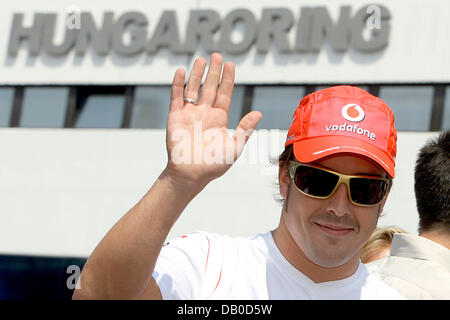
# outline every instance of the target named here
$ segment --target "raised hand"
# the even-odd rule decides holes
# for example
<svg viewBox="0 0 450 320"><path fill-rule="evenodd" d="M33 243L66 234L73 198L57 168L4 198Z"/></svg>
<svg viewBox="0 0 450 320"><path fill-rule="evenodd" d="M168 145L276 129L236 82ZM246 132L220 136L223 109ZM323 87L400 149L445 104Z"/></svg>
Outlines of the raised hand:
<svg viewBox="0 0 450 320"><path fill-rule="evenodd" d="M171 100L166 135L166 141L168 156L168 161L166 172L179 181L190 184L195 183L205 185L210 181L224 174L236 160L242 152L244 146L251 134L262 117L261 113L254 110L243 117L237 127L232 137L228 137L228 116L234 85L235 72L233 63L229 62L225 63L222 73L222 56L216 53L211 56L209 69L198 99L198 93L207 62L204 58L199 58L195 61L187 83L184 89L185 73L184 69L178 69L175 74L172 85Z"/></svg>

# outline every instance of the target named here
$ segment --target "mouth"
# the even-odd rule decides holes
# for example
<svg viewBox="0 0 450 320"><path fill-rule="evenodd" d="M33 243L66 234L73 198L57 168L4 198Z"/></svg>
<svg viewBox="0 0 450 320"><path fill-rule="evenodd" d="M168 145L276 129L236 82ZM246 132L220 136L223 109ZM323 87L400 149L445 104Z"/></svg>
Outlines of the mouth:
<svg viewBox="0 0 450 320"><path fill-rule="evenodd" d="M347 235L356 229L346 226L339 226L327 224L320 224L316 222L313 223L320 229L326 233L330 235L337 236L343 236Z"/></svg>

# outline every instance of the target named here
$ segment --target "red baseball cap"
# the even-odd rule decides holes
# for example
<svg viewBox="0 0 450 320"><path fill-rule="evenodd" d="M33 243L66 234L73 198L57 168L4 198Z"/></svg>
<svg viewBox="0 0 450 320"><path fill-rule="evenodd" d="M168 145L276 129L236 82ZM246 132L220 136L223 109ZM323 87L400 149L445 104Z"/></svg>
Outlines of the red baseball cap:
<svg viewBox="0 0 450 320"><path fill-rule="evenodd" d="M394 115L388 106L380 99L357 87L349 86L335 86L314 92L304 97L295 111L292 123L288 132L285 147L293 144L293 151L297 160L303 163L309 163L331 155L348 153L366 157L377 163L388 173L391 178L395 177L395 165L397 132L394 123Z"/></svg>

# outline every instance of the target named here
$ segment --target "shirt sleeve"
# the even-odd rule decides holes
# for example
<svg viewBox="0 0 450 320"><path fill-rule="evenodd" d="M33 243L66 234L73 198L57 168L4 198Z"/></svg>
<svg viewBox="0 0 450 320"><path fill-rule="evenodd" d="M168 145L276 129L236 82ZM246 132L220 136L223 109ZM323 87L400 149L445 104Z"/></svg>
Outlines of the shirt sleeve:
<svg viewBox="0 0 450 320"><path fill-rule="evenodd" d="M208 273L214 272L209 261L211 249L212 236L204 232L193 232L169 241L162 248L153 273L153 277L159 286L163 300L179 300L204 299L204 284L206 276L206 269L209 264Z"/></svg>

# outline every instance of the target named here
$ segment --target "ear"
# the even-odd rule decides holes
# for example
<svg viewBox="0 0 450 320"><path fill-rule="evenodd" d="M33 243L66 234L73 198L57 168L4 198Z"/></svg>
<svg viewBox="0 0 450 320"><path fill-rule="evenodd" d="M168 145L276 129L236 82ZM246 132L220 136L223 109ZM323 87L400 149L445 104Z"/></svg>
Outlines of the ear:
<svg viewBox="0 0 450 320"><path fill-rule="evenodd" d="M279 181L280 194L285 200L287 197L288 192L288 188L290 181L290 179L288 170L288 166L280 166L279 169L278 177Z"/></svg>

